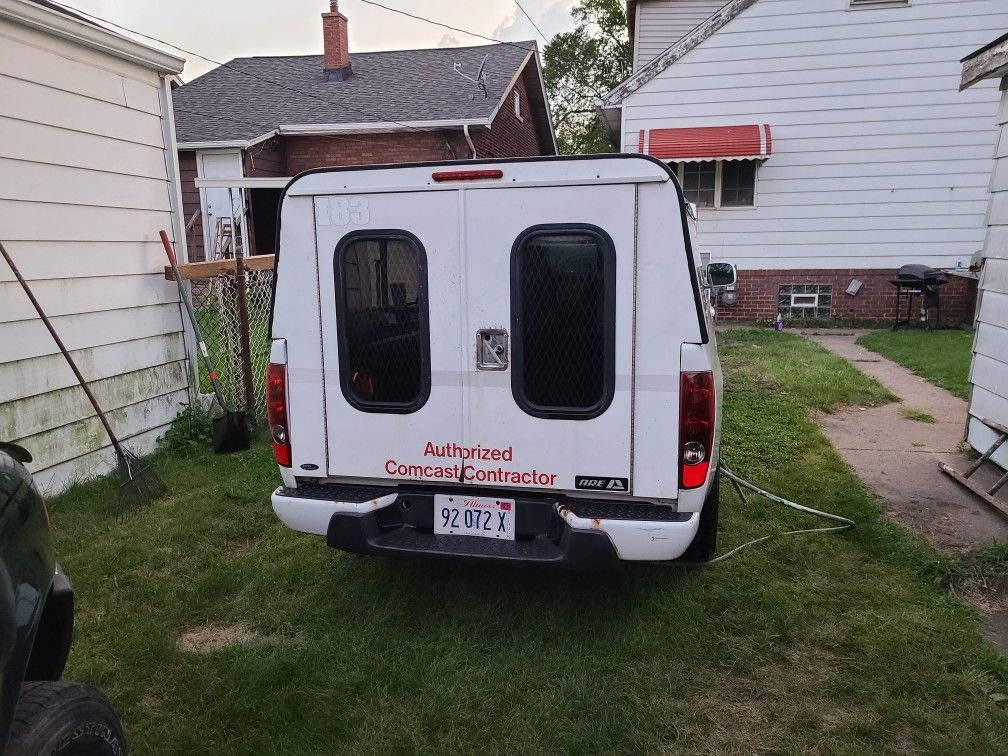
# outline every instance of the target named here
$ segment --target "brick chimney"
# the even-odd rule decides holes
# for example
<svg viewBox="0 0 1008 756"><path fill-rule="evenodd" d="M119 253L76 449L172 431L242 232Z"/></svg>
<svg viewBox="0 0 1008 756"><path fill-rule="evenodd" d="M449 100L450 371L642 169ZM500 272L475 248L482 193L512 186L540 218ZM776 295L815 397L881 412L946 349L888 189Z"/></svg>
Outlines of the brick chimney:
<svg viewBox="0 0 1008 756"><path fill-rule="evenodd" d="M324 65L325 81L342 81L349 77L352 73L348 47L348 18L339 12L337 0L332 0L330 12L322 14L323 35L324 43Z"/></svg>

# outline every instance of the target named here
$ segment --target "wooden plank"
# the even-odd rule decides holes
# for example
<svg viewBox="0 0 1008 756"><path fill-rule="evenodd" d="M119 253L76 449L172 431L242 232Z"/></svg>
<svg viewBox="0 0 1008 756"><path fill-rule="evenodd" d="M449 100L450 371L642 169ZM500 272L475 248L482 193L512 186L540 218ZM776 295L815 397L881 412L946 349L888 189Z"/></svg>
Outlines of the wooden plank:
<svg viewBox="0 0 1008 756"><path fill-rule="evenodd" d="M986 78L1003 76L1008 70L1008 40L1003 40L997 45L979 54L970 55L963 63L962 75L960 89L965 89L976 82Z"/></svg>
<svg viewBox="0 0 1008 756"><path fill-rule="evenodd" d="M997 499L970 479L965 477L949 465L944 463L939 463L940 469L955 480L961 485L968 489L979 497L989 505L997 512L1004 517L1008 519L1008 504Z"/></svg>
<svg viewBox="0 0 1008 756"><path fill-rule="evenodd" d="M236 264L234 260L218 260L183 264L179 265L180 274L183 280L197 280L216 277L221 274L236 274ZM256 271L273 270L275 265L275 255L261 255L245 258L245 267L249 270ZM164 267L164 276L166 280L174 281L173 269L169 265Z"/></svg>

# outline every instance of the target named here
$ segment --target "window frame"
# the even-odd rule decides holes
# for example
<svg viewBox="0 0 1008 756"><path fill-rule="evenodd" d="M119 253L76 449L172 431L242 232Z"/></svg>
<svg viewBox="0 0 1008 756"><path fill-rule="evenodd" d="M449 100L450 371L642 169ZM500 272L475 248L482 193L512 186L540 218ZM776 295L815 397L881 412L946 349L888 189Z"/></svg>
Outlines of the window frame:
<svg viewBox="0 0 1008 756"><path fill-rule="evenodd" d="M710 207L702 207L698 206L698 210L752 210L758 208L759 192L759 174L763 160L752 159L755 164L754 169L753 201L752 205L722 205L723 165L727 160L716 158L710 160L674 162L674 170L685 198L684 174L686 162L715 162L714 206Z"/></svg>
<svg viewBox="0 0 1008 756"><path fill-rule="evenodd" d="M339 367L339 382L342 393L349 405L362 412L389 414L413 414L426 405L431 393L431 369L430 320L428 285L428 261L425 247L417 236L403 229L362 229L345 234L336 245L333 256L335 293L337 344ZM365 401L356 396L351 389L352 376L350 366L345 289L344 254L354 243L362 241L387 241L391 240L406 241L412 244L417 255L418 269L418 283L417 298L421 345L421 387L417 398L410 403Z"/></svg>
<svg viewBox="0 0 1008 756"><path fill-rule="evenodd" d="M829 319L833 316L833 309L834 287L832 283L816 283L790 282L792 283L778 283L778 314L790 321L797 321ZM830 297L830 302L828 306L829 312L824 318L818 311L826 308L821 299L824 295ZM806 288L812 286L817 290L813 292L801 291L793 291L797 287ZM815 297L815 303L802 304L801 300L808 297ZM794 311L811 311L811 315L796 316ZM780 302L782 297L787 297L789 304L785 307Z"/></svg>
<svg viewBox="0 0 1008 756"><path fill-rule="evenodd" d="M543 419L557 419L582 421L594 419L604 414L612 404L615 394L616 310L616 251L611 236L603 229L593 224L577 223L541 224L527 228L519 234L512 246L510 263L511 333L511 383L512 395L517 406L528 415ZM602 271L604 279L602 283L604 328L602 396L599 401L589 407L575 408L537 405L526 397L524 389L524 350L521 278L521 251L529 241L540 235L554 235L561 233L593 236L598 241L603 257Z"/></svg>

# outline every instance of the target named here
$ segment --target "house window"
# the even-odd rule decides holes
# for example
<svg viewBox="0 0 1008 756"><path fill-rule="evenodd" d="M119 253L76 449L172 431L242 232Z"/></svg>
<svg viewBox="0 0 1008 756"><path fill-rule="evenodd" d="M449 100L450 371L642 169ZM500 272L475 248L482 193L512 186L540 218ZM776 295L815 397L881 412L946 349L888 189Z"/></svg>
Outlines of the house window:
<svg viewBox="0 0 1008 756"><path fill-rule="evenodd" d="M585 420L602 415L613 400L615 380L615 252L610 237L599 228L583 225L566 226L538 226L527 230L515 243L512 253L512 392L517 404L527 413L536 417Z"/></svg>
<svg viewBox="0 0 1008 756"><path fill-rule="evenodd" d="M832 293L832 284L781 284L779 290L778 311L784 319L827 319L831 317Z"/></svg>
<svg viewBox="0 0 1008 756"><path fill-rule="evenodd" d="M686 200L704 208L754 207L755 203L758 160L720 160L683 163L679 163L676 167Z"/></svg>
<svg viewBox="0 0 1008 756"><path fill-rule="evenodd" d="M910 5L910 0L850 0L850 9L896 7L905 7Z"/></svg>
<svg viewBox="0 0 1008 756"><path fill-rule="evenodd" d="M428 317L426 255L418 238L403 231L369 231L347 235L335 251L339 358L341 387L348 402L359 410L370 412L407 413L416 411L425 404L430 392L430 347Z"/></svg>
<svg viewBox="0 0 1008 756"><path fill-rule="evenodd" d="M520 121L525 122L521 114L521 100L520 93L515 90L513 100L515 117Z"/></svg>

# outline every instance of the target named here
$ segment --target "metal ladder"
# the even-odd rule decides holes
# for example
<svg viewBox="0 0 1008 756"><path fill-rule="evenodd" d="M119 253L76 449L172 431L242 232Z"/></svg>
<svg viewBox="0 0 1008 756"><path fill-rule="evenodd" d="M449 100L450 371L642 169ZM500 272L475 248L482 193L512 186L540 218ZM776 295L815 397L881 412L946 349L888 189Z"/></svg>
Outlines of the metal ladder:
<svg viewBox="0 0 1008 756"><path fill-rule="evenodd" d="M989 489L985 489L969 478L984 465L998 449L1008 441L1008 428L1000 424L985 418L976 418L981 422L999 434L997 440L967 469L965 473L961 473L945 463L939 463L942 471L980 497L1002 515L1008 518L1008 502L1001 501L995 498L995 494L1008 482L1008 472L1003 473Z"/></svg>

